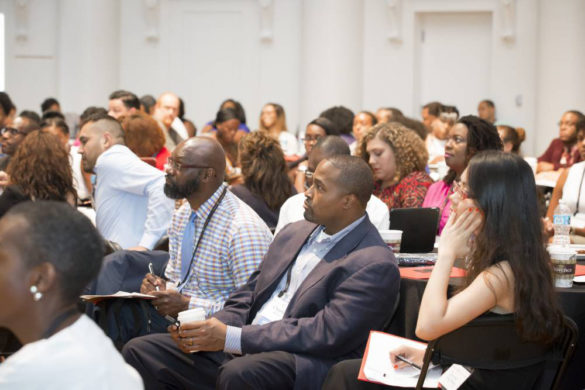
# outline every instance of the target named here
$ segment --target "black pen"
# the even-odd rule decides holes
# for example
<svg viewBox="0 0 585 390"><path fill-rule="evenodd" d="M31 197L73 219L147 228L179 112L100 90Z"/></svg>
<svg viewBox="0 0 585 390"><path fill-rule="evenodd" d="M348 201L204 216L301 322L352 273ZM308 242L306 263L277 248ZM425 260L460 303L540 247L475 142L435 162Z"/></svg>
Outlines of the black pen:
<svg viewBox="0 0 585 390"><path fill-rule="evenodd" d="M156 276L153 269L153 265L150 261L148 266L150 274L151 274ZM159 287L157 284L155 287L156 291L159 291Z"/></svg>
<svg viewBox="0 0 585 390"><path fill-rule="evenodd" d="M406 358L400 355L395 355L397 359L408 364L409 365L419 370L420 371L422 371L422 367L413 362Z"/></svg>

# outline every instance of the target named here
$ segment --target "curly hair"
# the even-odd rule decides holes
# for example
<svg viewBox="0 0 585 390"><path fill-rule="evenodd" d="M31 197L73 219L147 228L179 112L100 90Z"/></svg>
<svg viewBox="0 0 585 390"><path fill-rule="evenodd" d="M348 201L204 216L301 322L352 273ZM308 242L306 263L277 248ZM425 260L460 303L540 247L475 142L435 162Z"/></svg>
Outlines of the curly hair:
<svg viewBox="0 0 585 390"><path fill-rule="evenodd" d="M119 118L124 134L126 146L134 152L138 157L151 157L158 153L165 144L165 135L155 119L148 115L141 112L137 112L133 114Z"/></svg>
<svg viewBox="0 0 585 390"><path fill-rule="evenodd" d="M48 132L36 130L29 134L22 142L8 164L7 170L12 184L18 185L24 194L35 200L46 200L67 201L67 196L75 196L76 192L73 186L72 171L68 154L63 145L56 136Z"/></svg>
<svg viewBox="0 0 585 390"><path fill-rule="evenodd" d="M379 123L368 130L361 140L359 148L360 156L368 163L370 155L367 151L367 143L376 137L388 144L391 148L395 155L397 170L398 182L414 171L424 171L428 160L428 152L422 139L412 130L396 122L389 123Z"/></svg>
<svg viewBox="0 0 585 390"><path fill-rule="evenodd" d="M281 207L285 200L291 196L292 192L292 184L287 174L287 169L283 152L278 141L274 139L264 132L252 132L242 138L239 144L239 157L244 184L251 192L259 196L263 199L270 209L277 210Z"/></svg>

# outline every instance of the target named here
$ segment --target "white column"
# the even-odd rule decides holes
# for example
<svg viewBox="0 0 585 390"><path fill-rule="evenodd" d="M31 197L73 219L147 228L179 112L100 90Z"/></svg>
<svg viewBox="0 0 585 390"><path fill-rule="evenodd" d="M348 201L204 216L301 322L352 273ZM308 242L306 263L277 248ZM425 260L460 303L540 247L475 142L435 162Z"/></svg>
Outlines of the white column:
<svg viewBox="0 0 585 390"><path fill-rule="evenodd" d="M557 123L560 119L564 111L575 109L585 112L585 46L585 0L558 0L552 1L540 0L540 16L539 37L540 43L537 67L537 98L536 129L537 140L535 150L536 155L542 154L552 139L559 136Z"/></svg>
<svg viewBox="0 0 585 390"><path fill-rule="evenodd" d="M116 0L60 0L60 30L58 40L58 64L59 96L63 107L79 113L89 105L107 106L108 97L111 92L119 88L119 26L120 2Z"/></svg>
<svg viewBox="0 0 585 390"><path fill-rule="evenodd" d="M302 14L301 77L301 131L303 131L307 122L313 119L323 110L334 105L343 105L355 111L361 109L363 88L363 0L304 0Z"/></svg>

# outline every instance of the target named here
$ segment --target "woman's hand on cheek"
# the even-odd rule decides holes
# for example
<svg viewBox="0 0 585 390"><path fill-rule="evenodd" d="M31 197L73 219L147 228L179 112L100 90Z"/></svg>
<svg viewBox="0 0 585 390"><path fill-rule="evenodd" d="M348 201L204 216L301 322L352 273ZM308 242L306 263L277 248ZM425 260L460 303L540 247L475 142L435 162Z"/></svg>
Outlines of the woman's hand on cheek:
<svg viewBox="0 0 585 390"><path fill-rule="evenodd" d="M468 207L462 211L459 209L457 214L452 212L448 221L441 235L439 246L439 251L451 253L453 259L465 257L470 251L470 237L478 232L483 222L483 215L480 209L476 207Z"/></svg>

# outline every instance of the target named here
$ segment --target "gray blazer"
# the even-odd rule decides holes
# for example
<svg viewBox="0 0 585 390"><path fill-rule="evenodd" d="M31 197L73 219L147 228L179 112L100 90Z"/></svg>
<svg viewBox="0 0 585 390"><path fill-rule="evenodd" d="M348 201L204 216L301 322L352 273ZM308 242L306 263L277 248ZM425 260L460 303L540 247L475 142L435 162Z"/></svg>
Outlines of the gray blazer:
<svg viewBox="0 0 585 390"><path fill-rule="evenodd" d="M398 295L400 279L397 263L390 249L385 245L376 229L367 218L333 247L321 262L311 271L292 298L282 320L260 325L250 325L257 312L270 297L281 279L296 258L303 245L317 225L306 221L300 221L286 226L275 238L258 269L242 287L232 293L222 310L213 315L228 325L242 327L242 353L247 354L272 351L286 351L294 354L296 362L296 389L320 389L329 368L340 360L361 357L371 329L381 329L391 313Z"/></svg>

